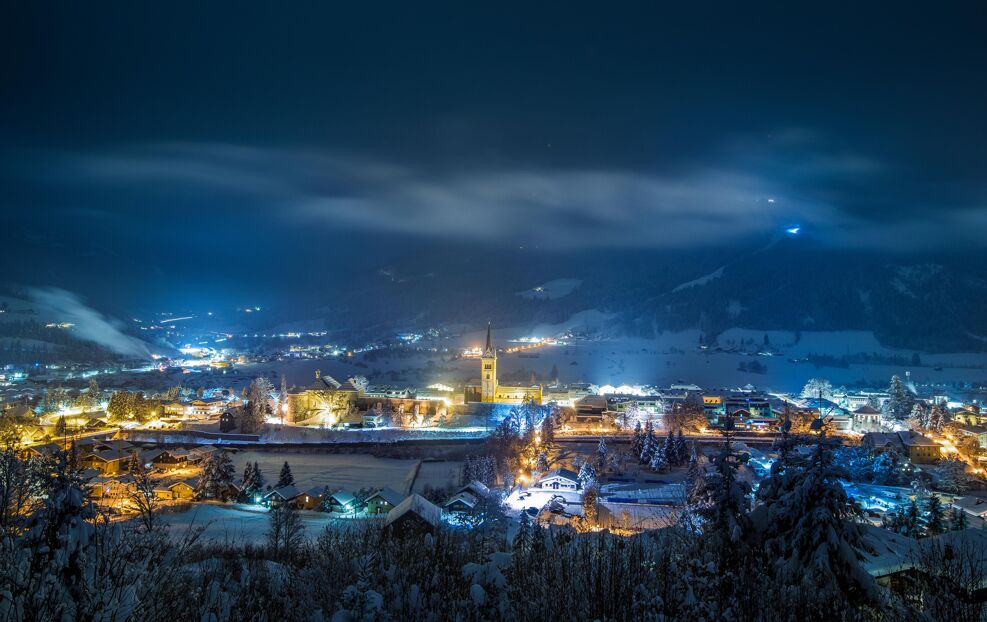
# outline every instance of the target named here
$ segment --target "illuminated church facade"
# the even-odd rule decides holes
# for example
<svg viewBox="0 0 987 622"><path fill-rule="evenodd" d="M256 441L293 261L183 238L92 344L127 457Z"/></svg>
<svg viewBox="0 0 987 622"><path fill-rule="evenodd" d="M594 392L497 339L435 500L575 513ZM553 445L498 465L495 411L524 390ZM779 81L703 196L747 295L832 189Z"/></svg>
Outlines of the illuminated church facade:
<svg viewBox="0 0 987 622"><path fill-rule="evenodd" d="M497 353L492 343L490 323L488 323L485 348L480 359L480 383L472 383L466 387L466 400L488 403L511 404L519 404L531 401L540 404L542 400L542 387L538 385L503 385L498 383L497 372Z"/></svg>

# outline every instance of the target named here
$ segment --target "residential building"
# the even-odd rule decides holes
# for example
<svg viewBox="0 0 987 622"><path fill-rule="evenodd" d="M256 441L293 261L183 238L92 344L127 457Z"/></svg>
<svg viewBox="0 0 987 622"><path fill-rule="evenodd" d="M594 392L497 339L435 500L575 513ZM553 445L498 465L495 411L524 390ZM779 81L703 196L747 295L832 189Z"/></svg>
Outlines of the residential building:
<svg viewBox="0 0 987 622"><path fill-rule="evenodd" d="M343 490L339 490L328 495L325 500L325 506L330 512L346 514L353 513L359 509L356 497L351 493Z"/></svg>
<svg viewBox="0 0 987 622"><path fill-rule="evenodd" d="M549 472L538 480L538 486L543 489L576 491L580 489L581 485L577 473L567 469L560 468Z"/></svg>
<svg viewBox="0 0 987 622"><path fill-rule="evenodd" d="M591 395L580 399L575 404L573 413L569 417L567 423L570 427L595 431L599 431L613 427L613 414L609 411L607 399L603 396L597 395Z"/></svg>
<svg viewBox="0 0 987 622"><path fill-rule="evenodd" d="M941 457L940 445L928 438L914 431L900 431L887 433L877 432L865 433L861 441L862 444L876 450L881 450L887 448L892 448L908 457L910 461L916 464L924 464L933 463Z"/></svg>
<svg viewBox="0 0 987 622"><path fill-rule="evenodd" d="M385 520L385 529L392 534L400 536L420 535L426 533L433 533L439 527L442 517L441 509L420 495L412 494L405 499L393 509L389 511Z"/></svg>
<svg viewBox="0 0 987 622"><path fill-rule="evenodd" d="M389 488L383 488L366 499L366 511L370 514L386 514L400 503L404 497L399 493Z"/></svg>
<svg viewBox="0 0 987 622"><path fill-rule="evenodd" d="M287 503L295 503L295 500L303 493L293 486L283 486L285 487L276 488L264 496L264 502L272 508Z"/></svg>
<svg viewBox="0 0 987 622"><path fill-rule="evenodd" d="M963 496L965 497L956 498L951 505L955 508L961 510L974 517L982 519L987 519L987 499L976 496Z"/></svg>
<svg viewBox="0 0 987 622"><path fill-rule="evenodd" d="M855 409L852 413L853 423L852 427L854 432L863 433L880 431L880 423L881 413L867 403Z"/></svg>
<svg viewBox="0 0 987 622"><path fill-rule="evenodd" d="M979 425L959 424L961 425L954 426L959 436L966 438L972 437L977 439L977 442L980 449L984 449L987 448L987 427Z"/></svg>
<svg viewBox="0 0 987 622"><path fill-rule="evenodd" d="M326 491L324 487L313 487L295 497L295 504L298 509L311 510L320 509L326 498Z"/></svg>

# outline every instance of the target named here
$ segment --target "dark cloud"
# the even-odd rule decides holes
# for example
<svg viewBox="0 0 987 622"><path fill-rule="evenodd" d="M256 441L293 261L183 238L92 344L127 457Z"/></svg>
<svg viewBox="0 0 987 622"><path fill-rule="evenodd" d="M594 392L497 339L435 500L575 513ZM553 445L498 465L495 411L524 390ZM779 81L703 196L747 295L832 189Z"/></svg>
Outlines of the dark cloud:
<svg viewBox="0 0 987 622"><path fill-rule="evenodd" d="M109 1L100 5L19 3L4 15L0 39L4 94L0 99L0 209L4 217L0 243L18 262L15 279L133 300L276 295L295 287L317 265L321 280L367 270L389 256L459 243L526 244L561 250L707 248L768 237L796 223L825 245L873 250L983 252L987 157L985 3L921 4L661 3L391 4L329 3L176 5Z"/></svg>
<svg viewBox="0 0 987 622"><path fill-rule="evenodd" d="M678 248L728 244L775 233L796 223L822 242L836 246L862 245L883 250L933 249L987 243L973 227L987 217L985 207L966 204L948 187L939 188L936 203L916 204L915 197L899 210L888 209L889 198L921 193L888 164L862 154L835 150L812 131L789 128L757 143L749 137L735 138L706 159L651 172L614 168L483 167L464 162L437 173L423 168L316 149L263 148L223 144L161 144L69 157L57 168L63 173L48 182L153 193L197 194L288 226L318 226L328 233L352 230L451 240L535 244L545 248Z"/></svg>

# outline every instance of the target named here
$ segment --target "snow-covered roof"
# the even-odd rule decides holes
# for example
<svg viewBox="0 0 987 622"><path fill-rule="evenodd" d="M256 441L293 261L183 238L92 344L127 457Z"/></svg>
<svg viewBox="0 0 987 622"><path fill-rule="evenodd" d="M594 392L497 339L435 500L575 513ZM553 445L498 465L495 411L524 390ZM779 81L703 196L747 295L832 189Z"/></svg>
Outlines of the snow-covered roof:
<svg viewBox="0 0 987 622"><path fill-rule="evenodd" d="M145 464L152 461L160 455L165 450L158 449L140 450L140 460Z"/></svg>
<svg viewBox="0 0 987 622"><path fill-rule="evenodd" d="M962 425L957 425L956 427L959 432L964 434L976 436L982 434L987 433L987 428L983 427L985 426L964 424Z"/></svg>
<svg viewBox="0 0 987 622"><path fill-rule="evenodd" d="M937 443L921 434L911 431L901 431L897 432L902 442L906 446L937 446Z"/></svg>
<svg viewBox="0 0 987 622"><path fill-rule="evenodd" d="M923 559L930 553L934 557L946 547L961 551L967 552L980 559L971 559L972 564L960 564L963 568L982 567L987 560L987 532L981 529L967 529L960 531L951 531L920 540L909 538L876 526L863 524L864 542L872 551L862 551L864 569L874 577L885 576L911 569L921 565ZM981 588L987 579L980 576L974 578L981 583Z"/></svg>
<svg viewBox="0 0 987 622"><path fill-rule="evenodd" d="M273 490L264 497L266 499L274 495L276 495L287 501L295 498L301 494L295 486L284 486Z"/></svg>
<svg viewBox="0 0 987 622"><path fill-rule="evenodd" d="M977 516L987 516L987 499L974 496L964 496L954 500L952 504L953 506L963 510L970 514Z"/></svg>
<svg viewBox="0 0 987 622"><path fill-rule="evenodd" d="M404 498L402 494L390 488L383 488L366 499L369 501L375 498L379 498L388 503L394 506L399 505Z"/></svg>
<svg viewBox="0 0 987 622"><path fill-rule="evenodd" d="M340 490L330 494L330 498L331 498L341 505L346 506L350 506L356 501L356 497L351 493L344 490Z"/></svg>
<svg viewBox="0 0 987 622"><path fill-rule="evenodd" d="M865 570L871 575L877 577L884 576L902 571L912 567L916 557L917 547L917 540L899 534L883 528L867 524L861 524L864 542L868 550L860 551L863 557L862 563Z"/></svg>
<svg viewBox="0 0 987 622"><path fill-rule="evenodd" d="M563 468L558 468L548 472L545 476L541 477L539 481L543 481L555 478L561 478L569 480L573 482L578 482L579 480L578 474L570 470Z"/></svg>
<svg viewBox="0 0 987 622"><path fill-rule="evenodd" d="M120 460L130 457L129 453L116 450L106 450L99 452L94 452L90 454L91 457L99 459L106 462Z"/></svg>
<svg viewBox="0 0 987 622"><path fill-rule="evenodd" d="M399 504L388 512L385 522L385 526L391 524L406 514L412 512L433 526L438 526L441 521L441 512L440 508L418 494L412 494L405 499Z"/></svg>
<svg viewBox="0 0 987 622"><path fill-rule="evenodd" d="M48 455L53 454L61 450L61 446L58 444L53 442L51 443L47 443L40 445L32 446L28 448L28 451L34 452L43 455Z"/></svg>
<svg viewBox="0 0 987 622"><path fill-rule="evenodd" d="M456 494L445 502L442 506L447 508L458 501L461 502L472 509L478 504L478 500L474 495L469 492L464 491Z"/></svg>
<svg viewBox="0 0 987 622"><path fill-rule="evenodd" d="M470 492L477 496L486 496L490 494L490 489L486 485L478 481L474 480L460 488L457 492Z"/></svg>

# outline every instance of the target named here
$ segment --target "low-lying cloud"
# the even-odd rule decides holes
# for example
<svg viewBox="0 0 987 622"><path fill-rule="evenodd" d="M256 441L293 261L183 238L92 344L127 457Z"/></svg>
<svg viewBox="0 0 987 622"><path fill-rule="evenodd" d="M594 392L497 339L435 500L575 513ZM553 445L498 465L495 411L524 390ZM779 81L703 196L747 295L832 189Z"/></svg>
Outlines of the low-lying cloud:
<svg viewBox="0 0 987 622"><path fill-rule="evenodd" d="M94 342L120 355L144 359L151 359L151 353L146 343L136 338L123 333L115 321L84 304L76 294L59 288L49 287L45 288L30 288L28 292L30 299L45 312L60 322L74 323L73 334L80 339Z"/></svg>

